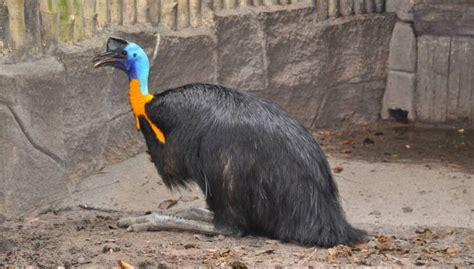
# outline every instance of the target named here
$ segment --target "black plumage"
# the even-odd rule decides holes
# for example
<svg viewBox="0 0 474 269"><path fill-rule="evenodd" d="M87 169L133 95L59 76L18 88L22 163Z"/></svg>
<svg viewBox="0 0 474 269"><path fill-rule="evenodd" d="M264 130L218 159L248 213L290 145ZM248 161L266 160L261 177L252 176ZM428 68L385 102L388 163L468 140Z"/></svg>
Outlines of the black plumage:
<svg viewBox="0 0 474 269"><path fill-rule="evenodd" d="M129 93L132 110L144 135L150 155L165 184L170 188L178 187L195 182L205 194L207 205L213 213L213 225L209 225L210 217L200 218L178 219L179 215L169 216L157 213L142 217L121 219L118 225L136 230L187 229L214 234L218 233L238 235L262 235L288 242L326 247L357 242L363 240L367 233L353 227L348 223L340 206L337 187L322 149L306 129L277 105L246 92L241 92L218 85L195 83L168 90L154 96L148 93L149 60L145 52L136 44L114 37L108 39L107 50L94 57L94 67L111 66L126 72L129 77Z"/></svg>
<svg viewBox="0 0 474 269"><path fill-rule="evenodd" d="M141 128L153 161L166 186L170 188L183 186L194 181L205 194L208 207L214 214L214 224L216 228L228 233L239 235L261 235L288 242L326 247L357 242L365 238L366 232L353 227L347 222L339 202L338 190L323 151L308 130L277 105L245 92L241 92L217 85L195 83L162 92L146 105L145 110L152 123L162 130L166 138L166 143L160 143L153 132L150 125L144 117L140 117Z"/></svg>

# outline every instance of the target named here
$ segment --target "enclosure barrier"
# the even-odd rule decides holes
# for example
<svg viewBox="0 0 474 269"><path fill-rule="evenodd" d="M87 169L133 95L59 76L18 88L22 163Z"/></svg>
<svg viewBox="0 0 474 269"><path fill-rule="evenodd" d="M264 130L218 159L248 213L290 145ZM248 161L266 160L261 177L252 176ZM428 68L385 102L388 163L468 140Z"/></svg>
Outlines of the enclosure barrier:
<svg viewBox="0 0 474 269"><path fill-rule="evenodd" d="M30 53L49 47L58 42L78 42L94 36L96 32L109 25L132 25L146 23L156 26L161 26L173 31L191 28L211 27L213 13L225 10L271 6L279 7L297 5L305 5L314 6L320 21L337 17L378 12L384 12L385 6L385 0L160 0L38 0L0 0L0 53L7 54L12 51L16 51L20 53L27 48Z"/></svg>

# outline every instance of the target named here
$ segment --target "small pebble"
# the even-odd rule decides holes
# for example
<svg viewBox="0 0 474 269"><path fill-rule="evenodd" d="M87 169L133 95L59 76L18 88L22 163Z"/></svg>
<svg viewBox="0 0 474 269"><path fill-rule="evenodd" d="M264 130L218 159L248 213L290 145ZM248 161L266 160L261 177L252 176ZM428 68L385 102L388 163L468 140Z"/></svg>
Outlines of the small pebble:
<svg viewBox="0 0 474 269"><path fill-rule="evenodd" d="M379 248L379 244L378 243L374 241L371 241L366 245L370 248L377 249Z"/></svg>
<svg viewBox="0 0 474 269"><path fill-rule="evenodd" d="M401 240L397 240L395 241L398 246L402 252L407 253L410 251L411 247L411 243L409 241Z"/></svg>
<svg viewBox="0 0 474 269"><path fill-rule="evenodd" d="M116 252L120 251L120 247L118 245L109 243L110 244L105 244L102 250L103 253L108 252Z"/></svg>
<svg viewBox="0 0 474 269"><path fill-rule="evenodd" d="M413 212L413 209L410 207L403 207L402 209L403 213L408 213Z"/></svg>
<svg viewBox="0 0 474 269"><path fill-rule="evenodd" d="M381 213L380 211L376 210L372 211L368 214L370 215L374 215L376 218L380 218L382 214Z"/></svg>
<svg viewBox="0 0 474 269"><path fill-rule="evenodd" d="M369 139L368 137L364 139L363 143L366 144L373 144L376 142L370 138Z"/></svg>

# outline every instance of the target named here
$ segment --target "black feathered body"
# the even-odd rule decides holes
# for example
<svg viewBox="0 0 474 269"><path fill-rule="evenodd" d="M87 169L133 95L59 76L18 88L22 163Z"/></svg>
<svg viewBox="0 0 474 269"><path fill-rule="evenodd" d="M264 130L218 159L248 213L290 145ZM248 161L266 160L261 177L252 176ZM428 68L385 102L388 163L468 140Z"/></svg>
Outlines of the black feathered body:
<svg viewBox="0 0 474 269"><path fill-rule="evenodd" d="M145 118L141 117L140 121L151 157L166 185L171 188L185 185L192 182L197 183L206 196L207 205L214 213L214 225L225 232L242 235L247 234L261 235L284 241L296 242L305 245L329 246L360 241L366 235L363 231L353 228L346 220L338 198L338 190L323 152L318 144L307 130L277 105L247 93L237 91L220 86L207 84L189 84L157 95L145 108L146 113L152 122L162 130L166 138L166 144L159 143Z"/></svg>

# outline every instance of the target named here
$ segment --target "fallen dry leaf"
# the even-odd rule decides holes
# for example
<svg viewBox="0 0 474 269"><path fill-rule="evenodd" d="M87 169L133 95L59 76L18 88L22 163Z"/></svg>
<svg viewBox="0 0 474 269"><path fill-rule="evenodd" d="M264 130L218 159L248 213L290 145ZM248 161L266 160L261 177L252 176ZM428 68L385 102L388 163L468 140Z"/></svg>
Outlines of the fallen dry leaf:
<svg viewBox="0 0 474 269"><path fill-rule="evenodd" d="M427 228L418 227L415 231L415 233L420 234L432 234L432 233L431 229Z"/></svg>
<svg viewBox="0 0 474 269"><path fill-rule="evenodd" d="M351 246L353 250L361 250L368 249L368 245L367 242L362 242L355 244Z"/></svg>
<svg viewBox="0 0 474 269"><path fill-rule="evenodd" d="M342 153L347 154L351 154L352 152L352 150L348 149L344 149L346 150L342 150Z"/></svg>
<svg viewBox="0 0 474 269"><path fill-rule="evenodd" d="M386 243L389 239L386 235L382 235L378 234L379 235L374 235L373 238L378 242L382 243Z"/></svg>
<svg viewBox="0 0 474 269"><path fill-rule="evenodd" d="M352 251L351 247L344 245L338 245L335 247L327 249L328 256L327 254L326 259L326 261L330 262L336 260L336 258L341 257L347 257L352 255Z"/></svg>
<svg viewBox="0 0 474 269"><path fill-rule="evenodd" d="M230 254L231 250L229 249L222 249L224 250L220 250L219 253L220 256L228 256Z"/></svg>
<svg viewBox="0 0 474 269"><path fill-rule="evenodd" d="M462 252L462 249L459 247L449 247L444 251L449 255L454 255L458 254Z"/></svg>
<svg viewBox="0 0 474 269"><path fill-rule="evenodd" d="M414 237L410 238L410 242L414 244L416 244L423 245L427 243L427 241L421 237L417 236L419 237Z"/></svg>
<svg viewBox="0 0 474 269"><path fill-rule="evenodd" d="M134 266L131 265L121 260L118 260L117 263L121 269L134 269Z"/></svg>
<svg viewBox="0 0 474 269"><path fill-rule="evenodd" d="M261 251L257 253L256 252L256 256L264 254L274 254L275 252L275 250L273 249L269 249L267 250Z"/></svg>
<svg viewBox="0 0 474 269"><path fill-rule="evenodd" d="M234 261L229 264L232 267L230 268L237 269L247 269L248 267L244 262L237 260L238 261Z"/></svg>
<svg viewBox="0 0 474 269"><path fill-rule="evenodd" d="M344 170L340 165L336 165L336 166L332 168L333 172L336 173L340 173Z"/></svg>
<svg viewBox="0 0 474 269"><path fill-rule="evenodd" d="M346 140L341 143L344 145L349 145L353 144L353 140Z"/></svg>
<svg viewBox="0 0 474 269"><path fill-rule="evenodd" d="M325 131L319 131L318 134L324 136L333 136L335 133L331 131L327 130L323 130Z"/></svg>
<svg viewBox="0 0 474 269"><path fill-rule="evenodd" d="M176 199L168 199L163 201L159 204L159 206L158 207L163 210L165 210L169 209L174 206L178 203L178 200Z"/></svg>
<svg viewBox="0 0 474 269"><path fill-rule="evenodd" d="M185 249L195 248L193 249L199 248L199 244L195 243L188 243L183 246Z"/></svg>

